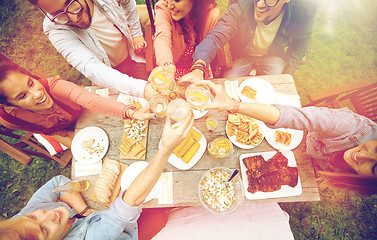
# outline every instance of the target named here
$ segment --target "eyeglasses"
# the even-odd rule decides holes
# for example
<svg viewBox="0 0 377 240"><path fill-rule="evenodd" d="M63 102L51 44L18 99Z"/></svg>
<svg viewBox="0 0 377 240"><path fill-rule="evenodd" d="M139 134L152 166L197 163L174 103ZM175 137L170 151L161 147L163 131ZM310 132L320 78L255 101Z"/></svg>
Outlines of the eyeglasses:
<svg viewBox="0 0 377 240"><path fill-rule="evenodd" d="M278 4L279 0L264 0L265 4L270 7L274 7ZM257 2L261 0L255 0Z"/></svg>
<svg viewBox="0 0 377 240"><path fill-rule="evenodd" d="M58 15L53 16L49 13L40 8L43 13L50 19L50 21L60 24L65 24L69 22L70 20L67 14L68 13L76 15L77 14L82 10L82 5L77 1L79 0L72 0L67 6L64 11L57 14Z"/></svg>

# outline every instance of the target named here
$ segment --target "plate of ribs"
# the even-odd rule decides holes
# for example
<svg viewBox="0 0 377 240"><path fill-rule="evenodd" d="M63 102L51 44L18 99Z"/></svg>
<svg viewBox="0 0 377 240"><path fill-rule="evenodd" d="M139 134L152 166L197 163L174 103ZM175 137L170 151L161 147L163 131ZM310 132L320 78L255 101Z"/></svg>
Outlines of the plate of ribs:
<svg viewBox="0 0 377 240"><path fill-rule="evenodd" d="M270 152L242 154L240 157L240 165L243 183L246 190L244 195L248 199L257 199L276 198L302 195L302 188L294 155L292 151L282 151L280 152L272 151Z"/></svg>

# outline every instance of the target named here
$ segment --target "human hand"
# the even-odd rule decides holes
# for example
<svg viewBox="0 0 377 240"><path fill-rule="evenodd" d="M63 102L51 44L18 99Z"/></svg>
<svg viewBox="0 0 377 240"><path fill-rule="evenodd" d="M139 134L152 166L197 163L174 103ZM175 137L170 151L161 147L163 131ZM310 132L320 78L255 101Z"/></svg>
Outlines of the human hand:
<svg viewBox="0 0 377 240"><path fill-rule="evenodd" d="M143 37L144 36L136 36L132 38L133 43L135 51L137 52L141 52L143 50L147 47L147 44Z"/></svg>
<svg viewBox="0 0 377 240"><path fill-rule="evenodd" d="M212 93L215 97L213 101L209 104L203 107L202 110L203 111L214 109L222 111L229 111L233 109L234 102L233 101L227 94L224 89L223 86L219 85L207 80L202 80L197 82L208 86L211 90Z"/></svg>
<svg viewBox="0 0 377 240"><path fill-rule="evenodd" d="M89 208L88 210L83 213L83 216L87 217L88 216L91 214L96 211L96 210Z"/></svg>
<svg viewBox="0 0 377 240"><path fill-rule="evenodd" d="M188 82L193 83L204 79L204 75L203 71L199 70L200 69L196 69L191 72L181 77L178 81L180 83L184 82Z"/></svg>
<svg viewBox="0 0 377 240"><path fill-rule="evenodd" d="M154 89L150 83L147 83L144 89L144 98L149 101L153 95L158 94L158 92Z"/></svg>
<svg viewBox="0 0 377 240"><path fill-rule="evenodd" d="M162 136L161 149L171 152L186 138L194 123L194 117L192 111L190 111L188 117L177 127L176 128L172 127L171 123L171 119L167 116Z"/></svg>
<svg viewBox="0 0 377 240"><path fill-rule="evenodd" d="M140 109L136 110L129 110L129 113L132 118L138 120L147 120L156 118L156 116L151 110L149 106L149 104L146 105Z"/></svg>

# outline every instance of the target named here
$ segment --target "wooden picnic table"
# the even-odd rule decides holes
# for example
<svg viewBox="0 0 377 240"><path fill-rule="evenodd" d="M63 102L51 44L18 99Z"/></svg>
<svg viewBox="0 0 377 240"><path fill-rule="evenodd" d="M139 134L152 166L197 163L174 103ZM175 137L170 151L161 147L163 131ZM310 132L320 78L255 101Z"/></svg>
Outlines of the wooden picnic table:
<svg viewBox="0 0 377 240"><path fill-rule="evenodd" d="M173 177L173 204L158 204L157 198L143 204L144 208L183 206L193 206L201 204L198 195L198 183L203 174L208 170L214 167L227 167L233 169L240 169L240 162L239 158L241 154L272 151L277 151L264 140L260 145L252 149L246 150L234 146L233 151L230 156L224 159L216 159L209 154L207 149L201 158L191 169L185 170L180 170L168 163L166 164L165 171L172 171ZM88 126L96 126L105 130L109 137L109 148L106 156L111 159L125 163L129 165L137 161L145 161L143 160L126 160L120 159L120 153L119 148L122 137L123 124L124 120L119 118L101 114L94 113L90 111L84 111L82 115L77 122L76 128L76 132ZM245 199L244 203L259 202L287 202L316 201L320 200L318 187L315 178L312 162L304 150L303 141L298 148L293 150L297 163L300 179L302 186L302 194L298 196L267 199L255 200ZM149 162L153 157L157 151L165 120L164 118L149 121L149 126L147 144L146 161ZM287 94L298 97L294 81L291 75L284 74L280 75L257 76L271 83L277 93ZM219 112L211 109L206 116L212 115L216 115L219 121L219 125L215 131L211 133L206 129L205 122L205 117L195 120L194 126L202 132L208 142L219 136L226 136L225 127L227 116L226 112ZM224 80L238 80L240 83L251 77L239 77L241 78L217 79L213 79L214 83L224 84ZM98 175L76 178L74 175L74 164L75 160L73 159L72 179L78 179L82 178L89 179L94 184ZM99 209L107 208L103 205L89 200L88 203L92 208ZM83 193L85 200L88 200L91 190Z"/></svg>

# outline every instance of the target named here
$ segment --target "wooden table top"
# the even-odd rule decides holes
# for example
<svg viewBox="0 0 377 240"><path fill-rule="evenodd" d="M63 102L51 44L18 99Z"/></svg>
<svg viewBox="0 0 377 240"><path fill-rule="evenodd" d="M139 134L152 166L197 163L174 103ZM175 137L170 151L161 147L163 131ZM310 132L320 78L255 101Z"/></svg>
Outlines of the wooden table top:
<svg viewBox="0 0 377 240"><path fill-rule="evenodd" d="M173 175L173 204L158 204L158 199L153 199L148 202L143 204L143 208L167 207L178 206L190 206L201 205L198 195L198 183L203 174L209 169L216 167L227 167L233 169L240 169L240 164L239 155L246 153L252 153L272 151L277 151L264 140L260 145L252 149L247 150L233 146L233 151L230 156L224 159L215 159L206 150L202 157L191 169L185 170L180 170L168 163L165 168L165 171L172 171ZM88 126L97 126L105 130L109 137L109 149L106 155L109 158L128 164L144 160L121 160L119 148L121 142L123 126L123 119L106 115L94 113L86 110L79 119L76 126L76 132ZM302 194L298 196L266 199L258 200L250 200L245 198L244 204L254 202L287 202L316 201L320 200L318 187L316 182L312 163L304 150L303 142L300 146L293 150L297 163L300 179L302 186ZM146 161L149 162L158 150L158 145L162 134L163 126L165 119L149 120L149 130L147 144ZM296 96L298 96L293 79L291 75L284 74L280 75L257 76L271 83L277 93L281 93ZM225 129L225 125L227 118L227 113L210 110L206 116L215 115L219 118L219 126L214 132L210 133L205 126L205 117L195 120L194 126L202 132L208 142L218 136L226 136ZM94 183L99 175L75 178L74 173L74 164L75 160L73 158L72 171L72 179L78 179L83 178L91 180ZM215 79L211 80L220 84L224 84L224 80L238 80L239 83L251 77L241 77L243 78ZM106 209L104 205L89 200L88 205L97 209ZM83 193L85 200L89 198L91 190Z"/></svg>

